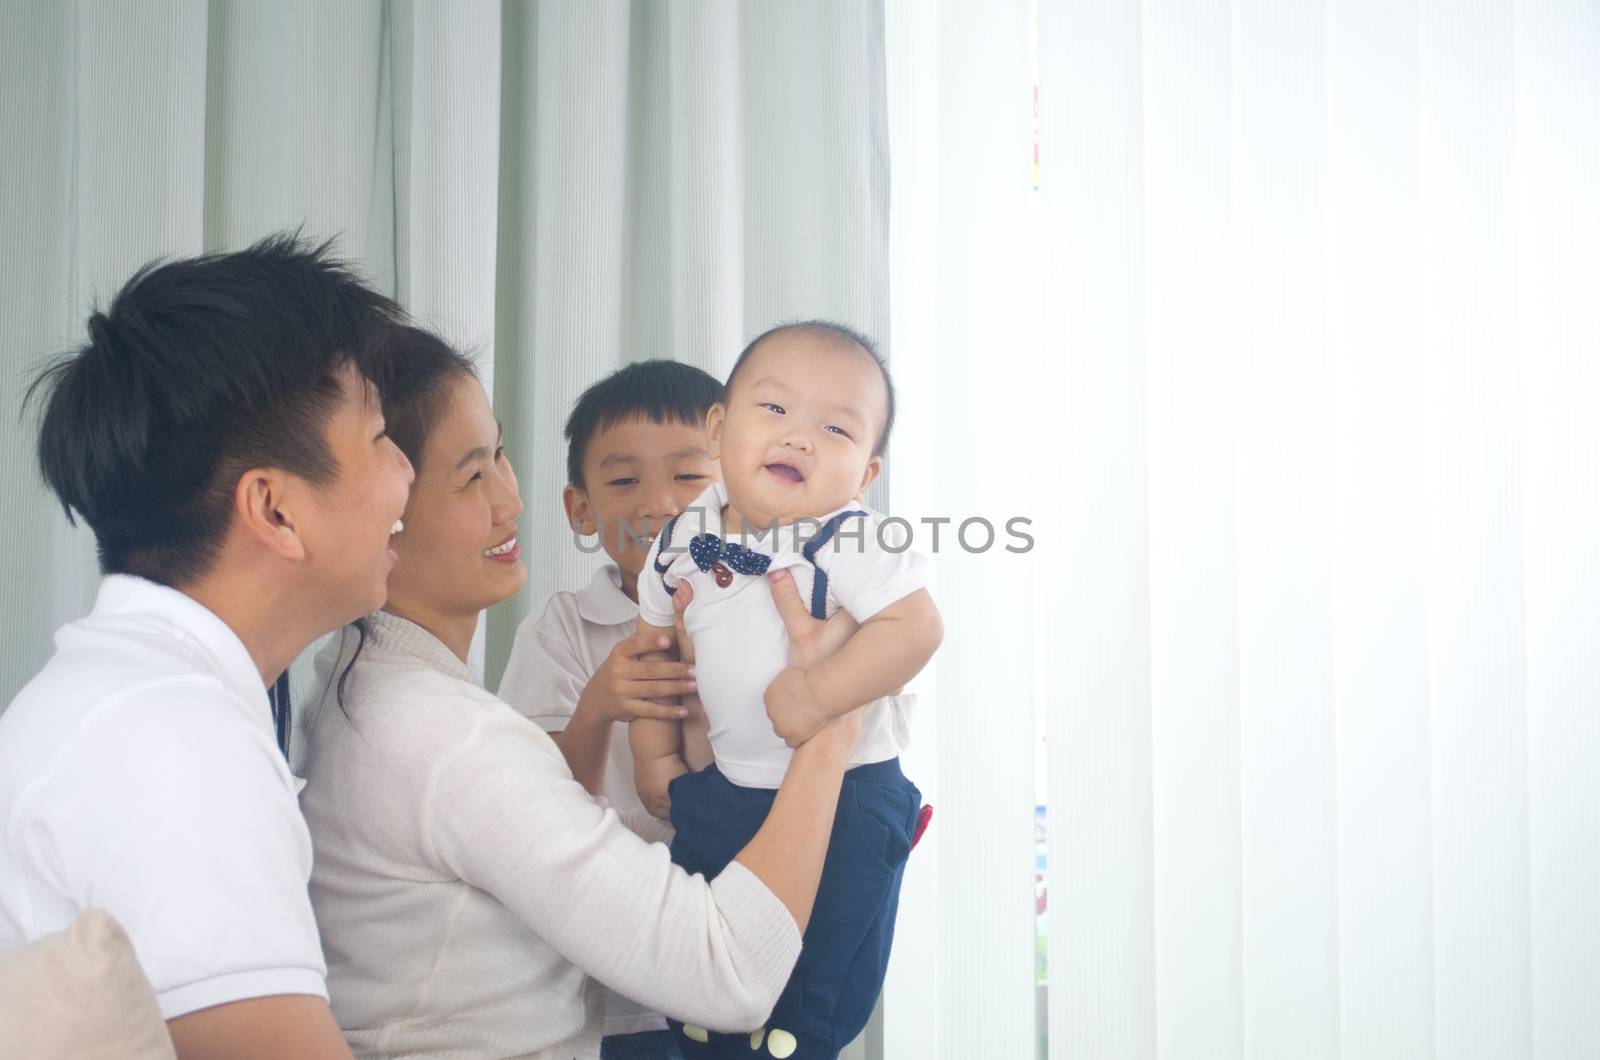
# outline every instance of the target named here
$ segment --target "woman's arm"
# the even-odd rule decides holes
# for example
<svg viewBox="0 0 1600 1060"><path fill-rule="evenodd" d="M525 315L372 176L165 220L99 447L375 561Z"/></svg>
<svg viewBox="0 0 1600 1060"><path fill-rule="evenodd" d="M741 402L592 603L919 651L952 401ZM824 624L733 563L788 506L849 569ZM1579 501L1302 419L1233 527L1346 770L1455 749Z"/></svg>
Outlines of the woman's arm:
<svg viewBox="0 0 1600 1060"><path fill-rule="evenodd" d="M834 820L844 771L860 729L859 713L853 712L829 720L796 750L765 823L736 859L750 869L787 907L802 932L809 921ZM768 576L773 598L791 640L791 659L799 666L812 667L837 650L854 629L854 622L824 624L812 618L800 600L789 571L782 570Z"/></svg>
<svg viewBox="0 0 1600 1060"><path fill-rule="evenodd" d="M795 754L768 819L756 837L712 883L672 865L664 845L645 843L626 829L614 811L600 808L525 723L506 711L486 717L457 752L438 764L426 825L428 845L441 869L493 895L554 948L586 972L649 1007L712 1029L736 1031L758 1025L770 1011L794 966L821 872L843 772L859 721L852 716L838 720ZM785 576L774 587L787 622L794 615L795 659L808 662L821 656L848 628L811 621Z"/></svg>

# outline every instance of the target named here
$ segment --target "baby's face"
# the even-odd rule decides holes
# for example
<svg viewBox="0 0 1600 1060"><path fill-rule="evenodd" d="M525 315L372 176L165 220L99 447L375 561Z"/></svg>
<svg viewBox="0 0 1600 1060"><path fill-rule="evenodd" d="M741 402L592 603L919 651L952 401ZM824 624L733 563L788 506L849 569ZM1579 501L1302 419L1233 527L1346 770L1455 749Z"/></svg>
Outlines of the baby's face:
<svg viewBox="0 0 1600 1060"><path fill-rule="evenodd" d="M724 406L714 407L708 422L713 455L719 455L730 503L744 522L759 527L827 514L861 496L882 467L873 453L887 413L887 392L882 374L869 354L850 343L799 333L780 333L764 341L739 368Z"/></svg>

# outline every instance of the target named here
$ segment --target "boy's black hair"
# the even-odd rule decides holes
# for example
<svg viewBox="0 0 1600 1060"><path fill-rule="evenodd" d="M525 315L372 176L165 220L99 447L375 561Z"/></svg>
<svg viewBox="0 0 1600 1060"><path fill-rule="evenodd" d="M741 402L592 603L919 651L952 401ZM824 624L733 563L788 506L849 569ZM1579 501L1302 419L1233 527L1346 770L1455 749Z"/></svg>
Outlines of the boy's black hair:
<svg viewBox="0 0 1600 1060"><path fill-rule="evenodd" d="M886 407L884 424L873 450L873 455L880 456L885 452L895 419L896 409L896 396L894 384L885 359L871 339L848 325L828 320L814 319L781 324L770 328L753 339L739 354L727 379L725 390L730 393L739 370L765 339L781 334L798 333L827 341L857 346L870 357L881 373L886 390Z"/></svg>
<svg viewBox="0 0 1600 1060"><path fill-rule="evenodd" d="M102 572L134 574L175 588L190 584L210 571L227 531L237 477L252 467L277 467L321 484L338 474L325 437L326 422L341 400L336 371L348 362L362 378L381 379L376 342L385 326L402 316L397 304L366 287L349 266L328 256L329 243L313 245L289 233L274 235L242 251L147 263L126 283L105 311L88 318L88 343L38 373L23 400L43 399L37 450L40 471L72 521L79 517L94 530Z"/></svg>
<svg viewBox="0 0 1600 1060"><path fill-rule="evenodd" d="M584 490L583 463L589 443L596 433L625 420L639 417L657 423L680 423L691 426L703 426L711 406L724 399L724 388L713 376L691 365L667 359L651 359L627 365L587 388L577 401L563 429L567 442L567 473L569 483Z"/></svg>

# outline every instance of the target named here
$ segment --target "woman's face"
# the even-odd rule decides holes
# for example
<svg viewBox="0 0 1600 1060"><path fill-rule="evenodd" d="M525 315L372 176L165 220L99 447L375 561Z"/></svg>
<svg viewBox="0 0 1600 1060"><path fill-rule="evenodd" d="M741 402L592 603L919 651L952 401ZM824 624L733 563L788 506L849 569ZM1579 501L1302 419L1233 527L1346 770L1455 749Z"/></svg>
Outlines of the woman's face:
<svg viewBox="0 0 1600 1060"><path fill-rule="evenodd" d="M471 617L518 592L527 578L516 537L516 520L522 509L515 474L500 445L500 428L480 382L471 375L454 380L446 411L433 428L426 443L403 520L405 529L392 540L399 557L389 577L389 607L405 613Z"/></svg>

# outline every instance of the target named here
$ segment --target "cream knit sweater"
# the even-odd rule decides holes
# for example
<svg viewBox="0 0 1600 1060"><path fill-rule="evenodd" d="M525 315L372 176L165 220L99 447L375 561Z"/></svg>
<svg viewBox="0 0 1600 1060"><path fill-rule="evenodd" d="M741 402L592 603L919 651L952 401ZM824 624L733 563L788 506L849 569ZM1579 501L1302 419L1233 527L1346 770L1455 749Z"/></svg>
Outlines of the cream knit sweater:
<svg viewBox="0 0 1600 1060"><path fill-rule="evenodd" d="M573 780L558 749L543 731L483 689L466 666L425 629L383 612L367 618L367 640L346 682L342 710L327 680L356 647L351 628L317 660L326 691L307 724L302 805L315 845L310 891L322 938L332 1008L357 1057L586 1058L597 1056L604 1007L597 980L661 1012L714 1029L741 1032L763 1023L799 955L801 936L788 911L755 876L735 861L711 884L672 865L662 842L671 831L642 812L627 823Z"/></svg>

